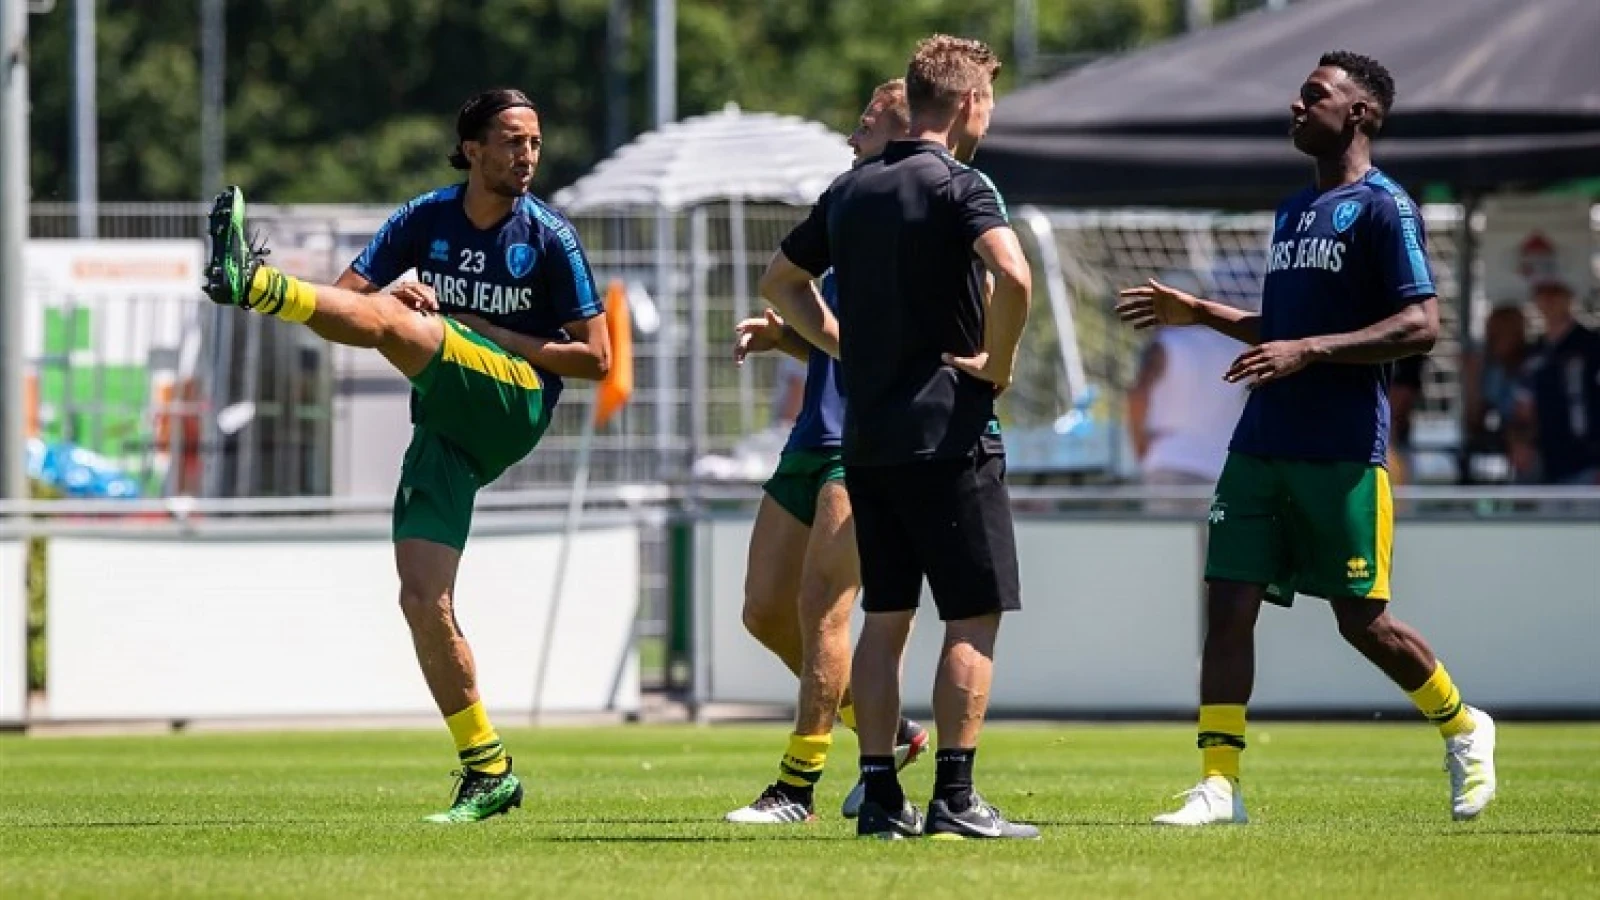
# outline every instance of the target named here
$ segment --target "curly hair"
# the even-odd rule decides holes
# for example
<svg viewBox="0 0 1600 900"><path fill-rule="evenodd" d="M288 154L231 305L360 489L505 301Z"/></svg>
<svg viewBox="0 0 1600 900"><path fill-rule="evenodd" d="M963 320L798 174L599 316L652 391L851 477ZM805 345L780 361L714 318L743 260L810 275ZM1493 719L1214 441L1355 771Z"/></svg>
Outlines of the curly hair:
<svg viewBox="0 0 1600 900"><path fill-rule="evenodd" d="M1000 60L988 46L981 41L936 34L919 43L905 77L907 97L912 116L924 111L948 114L955 112L966 92L988 88L1001 66Z"/></svg>
<svg viewBox="0 0 1600 900"><path fill-rule="evenodd" d="M1334 67L1341 69L1375 101L1378 108L1372 120L1369 135L1376 135L1381 129L1395 98L1395 84L1392 75L1383 65L1373 58L1349 51L1338 50L1326 53L1319 59L1319 66Z"/></svg>

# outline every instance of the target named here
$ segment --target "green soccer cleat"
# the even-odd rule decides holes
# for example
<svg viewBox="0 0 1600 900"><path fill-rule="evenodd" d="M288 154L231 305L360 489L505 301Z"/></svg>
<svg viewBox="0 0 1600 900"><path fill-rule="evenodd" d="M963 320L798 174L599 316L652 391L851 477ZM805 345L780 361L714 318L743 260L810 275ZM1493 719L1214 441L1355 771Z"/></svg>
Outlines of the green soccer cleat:
<svg viewBox="0 0 1600 900"><path fill-rule="evenodd" d="M210 253L206 271L205 292L214 303L253 309L249 301L249 290L261 260L268 252L264 244L252 247L245 231L245 199L241 188L232 185L216 196L209 217L208 235L210 242Z"/></svg>
<svg viewBox="0 0 1600 900"><path fill-rule="evenodd" d="M524 794L522 783L511 771L508 758L508 768L502 775L490 775L469 769L455 773L460 780L453 804L447 811L425 817L424 822L444 824L475 822L508 812L512 808L520 807Z"/></svg>

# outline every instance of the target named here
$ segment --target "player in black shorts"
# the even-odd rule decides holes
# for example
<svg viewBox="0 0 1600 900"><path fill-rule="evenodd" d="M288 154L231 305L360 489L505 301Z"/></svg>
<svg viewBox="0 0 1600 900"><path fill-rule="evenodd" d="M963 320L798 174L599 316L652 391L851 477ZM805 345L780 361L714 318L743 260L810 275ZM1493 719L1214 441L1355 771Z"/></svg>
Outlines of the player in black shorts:
<svg viewBox="0 0 1600 900"><path fill-rule="evenodd" d="M1009 822L973 790L972 768L992 681L994 646L1002 612L1020 609L1019 575L994 396L1009 383L1029 303L1030 273L998 192L983 174L965 164L988 128L998 58L980 42L937 35L920 44L905 77L912 122L909 135L837 179L785 241L762 279L762 293L808 342L840 358L846 406L843 453L861 560L866 622L854 656L852 678L866 796L858 820L858 835L874 837L1033 838L1039 830ZM936 786L925 823L898 783L893 752L900 707L900 664L925 577L946 627L933 698L938 731ZM817 293L812 281L832 266L838 289L837 320ZM985 304L985 270L996 278L992 300Z"/></svg>

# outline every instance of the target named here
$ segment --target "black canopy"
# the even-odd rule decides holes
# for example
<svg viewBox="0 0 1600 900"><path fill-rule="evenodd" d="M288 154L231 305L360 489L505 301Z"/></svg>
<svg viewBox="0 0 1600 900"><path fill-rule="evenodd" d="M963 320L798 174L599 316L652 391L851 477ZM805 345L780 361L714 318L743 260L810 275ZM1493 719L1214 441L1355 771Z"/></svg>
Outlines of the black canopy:
<svg viewBox="0 0 1600 900"><path fill-rule="evenodd" d="M1323 51L1343 48L1376 57L1390 69L1397 83L1396 107L1374 149L1376 163L1415 191L1433 182L1471 191L1600 175L1600 0L1304 0L1283 11L1254 13L1215 28L1097 63L1003 97L975 163L992 176L1009 201L1017 203L1198 205L1261 207L1307 181L1310 167L1287 137L1289 103Z"/></svg>

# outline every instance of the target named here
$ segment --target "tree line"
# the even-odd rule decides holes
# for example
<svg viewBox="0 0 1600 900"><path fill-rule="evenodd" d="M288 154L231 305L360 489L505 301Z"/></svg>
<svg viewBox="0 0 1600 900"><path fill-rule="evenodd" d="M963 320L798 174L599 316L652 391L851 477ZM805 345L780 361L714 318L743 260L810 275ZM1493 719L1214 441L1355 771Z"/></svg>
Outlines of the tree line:
<svg viewBox="0 0 1600 900"><path fill-rule="evenodd" d="M523 87L541 108L546 150L536 190L545 195L583 174L607 153L608 77L614 68L625 88L617 111L629 137L650 127L650 0L319 0L255 0L226 3L226 179L249 186L253 197L274 202L395 202L452 178L443 159L453 143L453 116L463 98L487 86ZM731 100L744 108L802 115L848 132L871 86L900 74L917 39L937 30L985 39L1007 59L999 87L1003 94L1019 78L1013 46L1015 0L678 0L678 115L715 111ZM99 179L101 200L189 200L200 196L200 0L119 0L99 3L97 22ZM30 20L32 186L35 199L72 200L72 3ZM1034 0L1041 64L1036 71L1161 39L1182 28L1186 0ZM1216 16L1227 16L1260 0L1214 0ZM612 7L621 11L620 41L607 41Z"/></svg>

